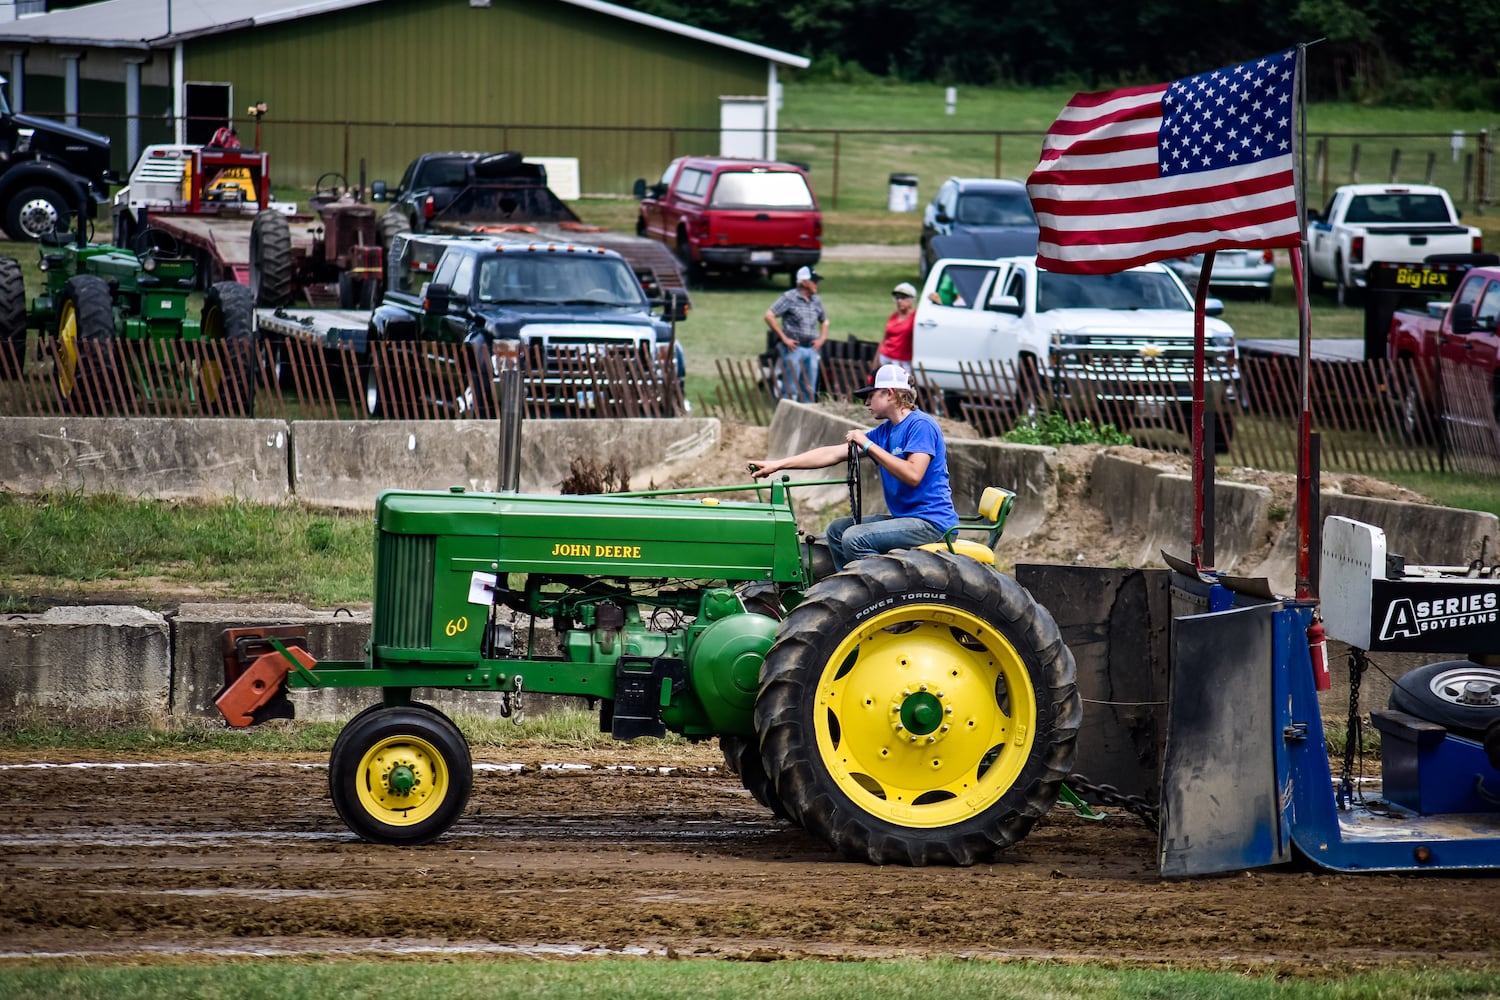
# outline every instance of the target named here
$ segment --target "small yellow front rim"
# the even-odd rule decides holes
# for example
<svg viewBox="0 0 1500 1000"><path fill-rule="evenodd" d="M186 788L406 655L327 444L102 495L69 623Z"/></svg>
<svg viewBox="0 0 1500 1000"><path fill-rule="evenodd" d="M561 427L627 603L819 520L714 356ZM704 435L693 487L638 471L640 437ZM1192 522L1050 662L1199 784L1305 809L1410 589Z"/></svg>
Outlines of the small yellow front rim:
<svg viewBox="0 0 1500 1000"><path fill-rule="evenodd" d="M838 787L864 812L896 825L918 828L948 826L984 812L1014 785L1030 755L1035 737L1038 699L1021 656L1004 636L979 617L947 606L916 604L895 608L870 618L837 647L818 679L814 725L820 757Z"/></svg>
<svg viewBox="0 0 1500 1000"><path fill-rule="evenodd" d="M205 357L200 369L200 382L203 401L210 404L219 403L223 381L223 370L220 361L211 358L205 351ZM200 329L204 344L223 343L223 311L217 308L210 308L204 312Z"/></svg>
<svg viewBox="0 0 1500 1000"><path fill-rule="evenodd" d="M390 826L410 826L423 822L438 810L449 794L450 780L449 769L441 751L428 741L412 735L398 735L381 740L370 747L361 759L356 777L356 791L360 805L369 816Z"/></svg>
<svg viewBox="0 0 1500 1000"><path fill-rule="evenodd" d="M76 375L79 357L78 340L78 322L76 309L72 301L67 301L62 305L58 335L56 366L56 378L59 394L65 398L70 397L76 389Z"/></svg>

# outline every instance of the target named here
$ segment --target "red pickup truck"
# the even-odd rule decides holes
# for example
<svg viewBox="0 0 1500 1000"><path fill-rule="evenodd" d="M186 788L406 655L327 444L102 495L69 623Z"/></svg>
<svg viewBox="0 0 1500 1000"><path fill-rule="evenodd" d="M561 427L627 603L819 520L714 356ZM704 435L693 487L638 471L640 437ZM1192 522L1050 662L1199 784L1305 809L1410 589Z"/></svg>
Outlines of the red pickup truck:
<svg viewBox="0 0 1500 1000"><path fill-rule="evenodd" d="M1500 317L1500 266L1474 267L1464 275L1449 303L1431 303L1425 311L1403 310L1393 314L1385 348L1400 388L1403 424L1408 433L1418 438L1437 425L1440 398L1438 373L1439 361L1482 369L1490 388L1493 412L1500 418L1500 338L1497 334L1497 321ZM1416 285L1424 282L1430 265L1410 265L1406 283Z"/></svg>
<svg viewBox="0 0 1500 1000"><path fill-rule="evenodd" d="M642 198L636 234L655 239L674 249L690 279L700 279L706 271L757 271L794 274L799 267L816 265L821 255L822 218L806 172L795 164L719 157L681 157L672 161L659 182L648 186L643 178L635 183L636 196Z"/></svg>

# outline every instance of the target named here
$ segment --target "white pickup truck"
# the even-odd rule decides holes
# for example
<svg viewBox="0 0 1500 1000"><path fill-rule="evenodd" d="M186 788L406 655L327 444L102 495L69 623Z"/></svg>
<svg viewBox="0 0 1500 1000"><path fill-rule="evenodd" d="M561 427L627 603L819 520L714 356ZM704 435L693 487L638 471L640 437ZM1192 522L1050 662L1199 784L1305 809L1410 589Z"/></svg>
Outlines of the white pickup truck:
<svg viewBox="0 0 1500 1000"><path fill-rule="evenodd" d="M1308 210L1307 240L1312 291L1320 290L1325 283L1334 284L1338 304L1349 304L1356 289L1364 289L1370 262L1421 263L1432 255L1481 253L1482 241L1480 229L1460 224L1459 214L1447 192L1439 187L1427 185L1360 184L1337 187L1322 212Z"/></svg>
<svg viewBox="0 0 1500 1000"><path fill-rule="evenodd" d="M931 270L917 305L913 344L913 364L951 400L980 391L995 391L1020 411L1030 408L1037 388L1044 385L1055 394L1091 393L1103 404L1130 403L1138 413L1158 413L1168 405L1189 406L1192 398L1193 300L1179 277L1162 264L1149 264L1106 276L1060 274L1038 269L1034 255L986 260L952 259L938 261ZM1205 338L1209 377L1224 390L1224 400L1235 401L1238 376L1235 336L1229 325L1216 317L1224 310L1220 299L1208 299ZM1228 442L1230 406L1221 406L1219 441Z"/></svg>

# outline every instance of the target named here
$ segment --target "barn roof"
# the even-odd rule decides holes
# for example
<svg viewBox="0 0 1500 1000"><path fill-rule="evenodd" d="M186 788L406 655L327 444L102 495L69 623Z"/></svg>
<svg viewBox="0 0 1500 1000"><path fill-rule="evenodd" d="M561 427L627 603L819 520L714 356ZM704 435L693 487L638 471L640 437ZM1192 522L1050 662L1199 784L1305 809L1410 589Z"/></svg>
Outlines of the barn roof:
<svg viewBox="0 0 1500 1000"><path fill-rule="evenodd" d="M96 3L0 23L0 41L144 50L167 47L181 41L363 6L381 0L309 0L299 3L282 0L104 0ZM806 68L810 62L806 58L598 0L553 0L679 36L766 59L792 68Z"/></svg>

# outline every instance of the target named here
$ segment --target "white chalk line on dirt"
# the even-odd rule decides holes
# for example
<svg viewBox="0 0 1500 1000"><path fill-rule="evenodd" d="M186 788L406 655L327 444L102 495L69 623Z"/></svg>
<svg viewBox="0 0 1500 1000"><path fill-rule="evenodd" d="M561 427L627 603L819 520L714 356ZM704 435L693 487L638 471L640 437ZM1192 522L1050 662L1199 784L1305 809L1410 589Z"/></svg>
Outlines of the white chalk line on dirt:
<svg viewBox="0 0 1500 1000"><path fill-rule="evenodd" d="M208 768L212 767L259 768L280 766L301 769L326 769L328 765L322 762L267 761L101 761L60 763L48 762L33 762L5 765L7 770L24 769L99 769L118 770L164 768ZM723 770L712 766L700 767L684 767L673 765L596 765L580 763L544 763L534 766L538 771L583 772L592 771L667 775L697 773L712 773ZM472 762L473 771L509 773L523 772L529 765L517 762Z"/></svg>

